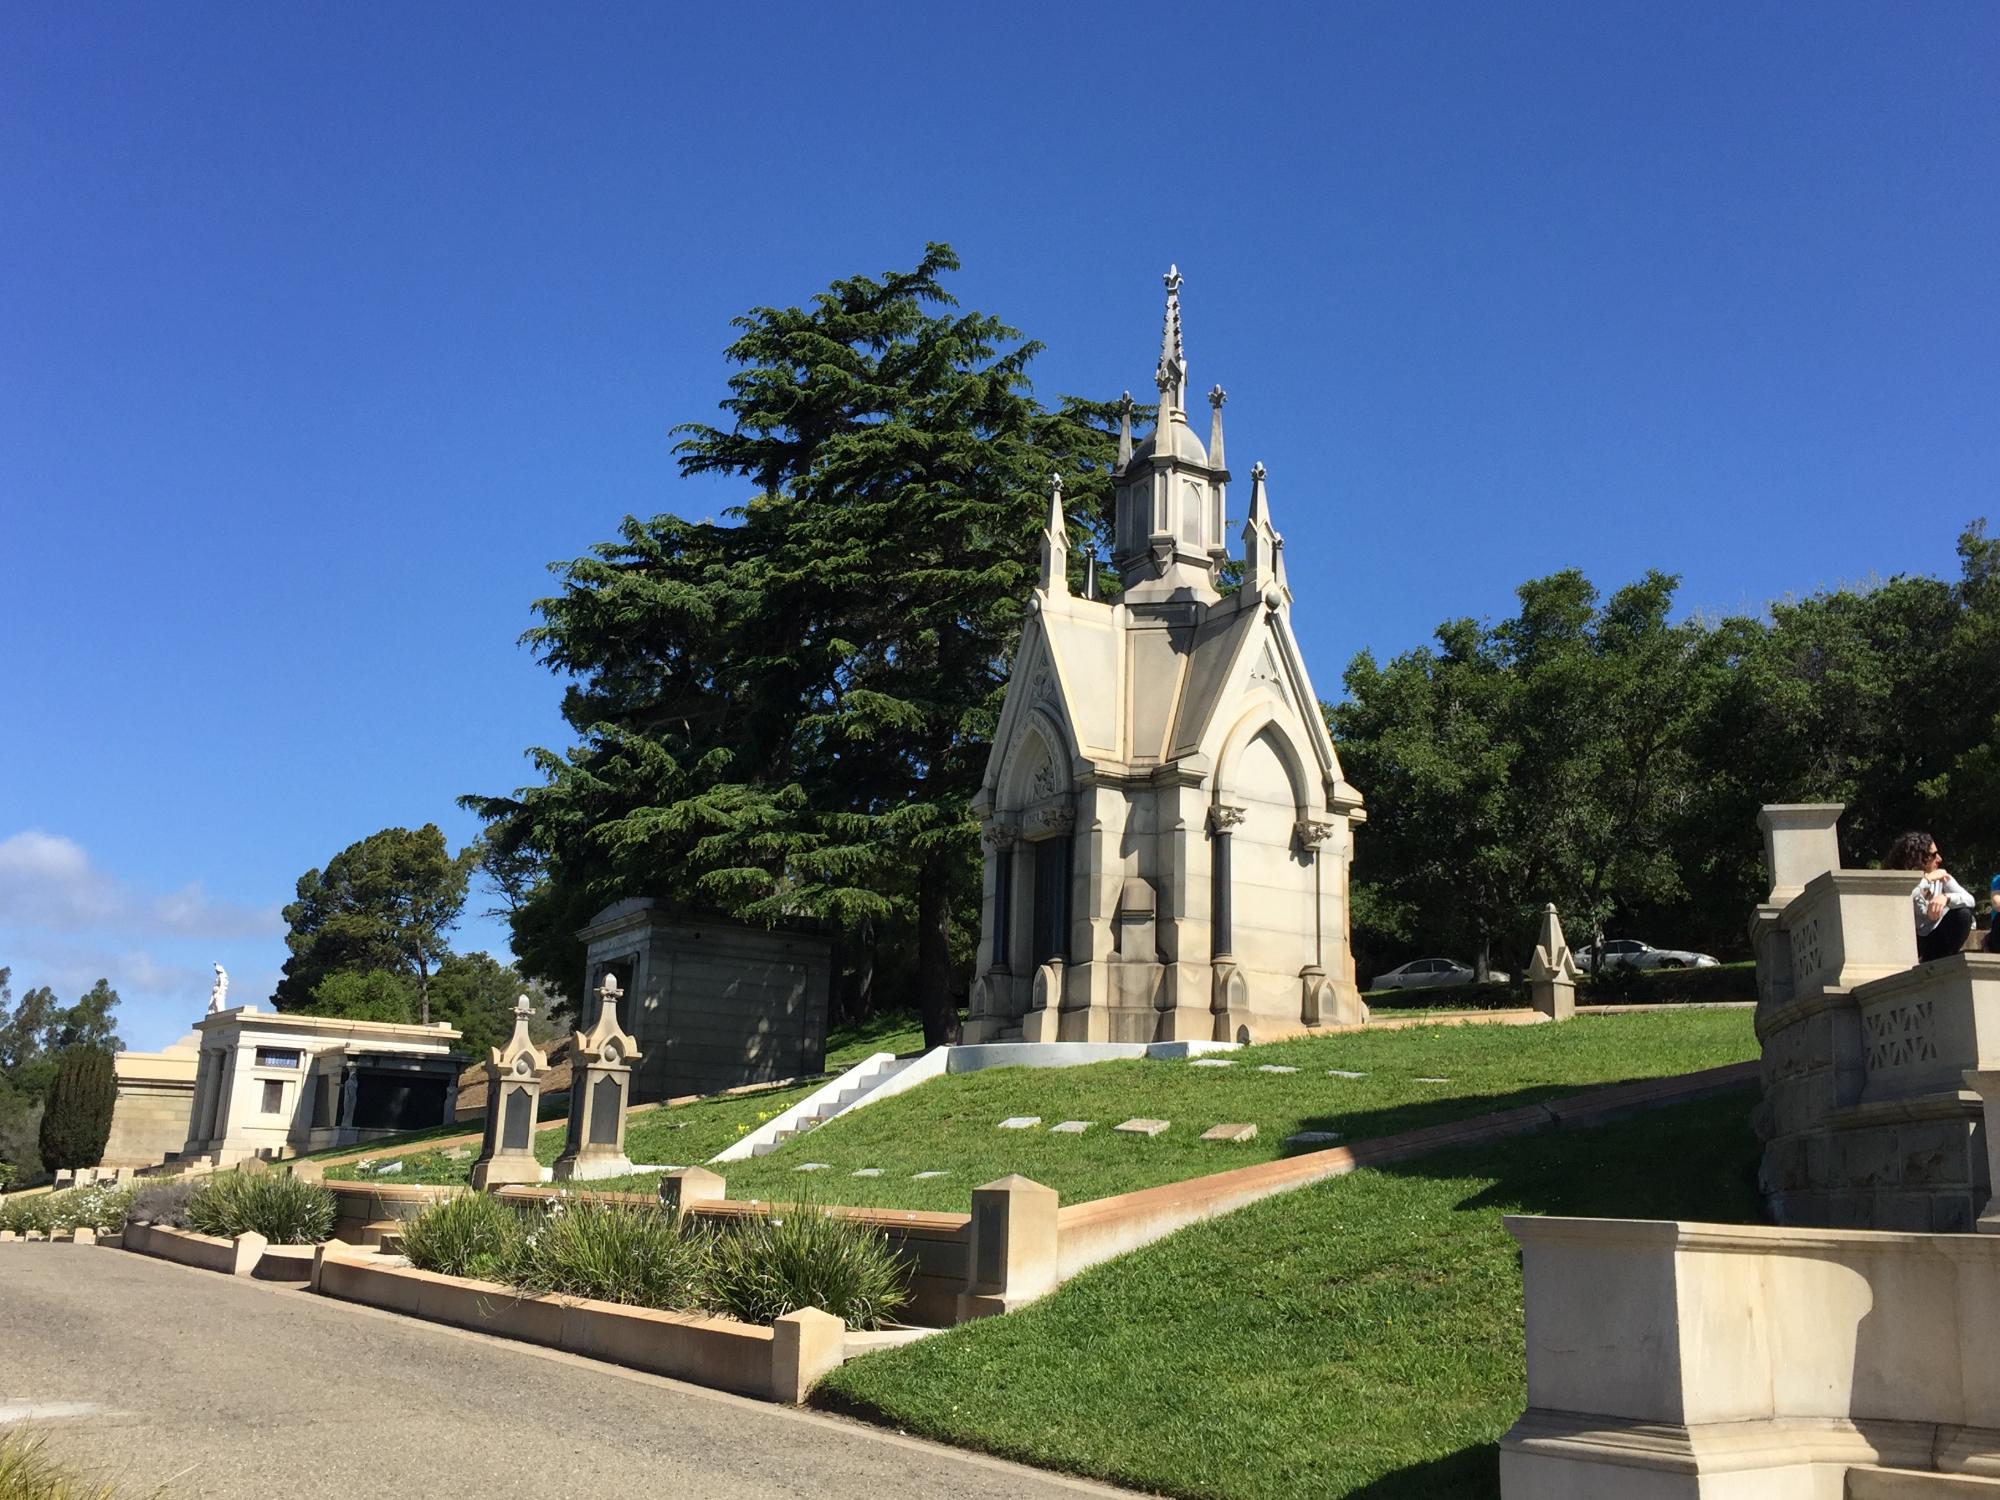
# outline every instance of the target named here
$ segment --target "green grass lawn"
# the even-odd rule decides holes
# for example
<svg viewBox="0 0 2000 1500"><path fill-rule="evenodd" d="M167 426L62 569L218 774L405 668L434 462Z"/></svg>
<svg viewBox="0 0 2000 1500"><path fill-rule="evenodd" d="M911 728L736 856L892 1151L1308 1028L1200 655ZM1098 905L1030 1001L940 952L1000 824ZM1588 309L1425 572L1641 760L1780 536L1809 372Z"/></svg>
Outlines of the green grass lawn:
<svg viewBox="0 0 2000 1500"><path fill-rule="evenodd" d="M669 1110L653 1110L629 1118L626 1153L634 1162L682 1166L701 1164L742 1134L822 1085L824 1076L806 1084L730 1098L717 1097ZM404 1168L384 1180L433 1185L467 1184L472 1158L453 1159L444 1148L419 1150L423 1141L479 1132L482 1122L478 1118L387 1138L364 1148L345 1146L311 1154L316 1157L339 1156L379 1163L400 1158ZM834 1028L828 1035L826 1061L827 1074L845 1071L875 1052L906 1053L922 1049L922 1023L906 1013L889 1013L852 1026ZM536 1138L536 1153L542 1164L552 1164L563 1146L565 1121L550 1117L553 1100L543 1100L543 1119ZM658 1182L658 1173L593 1183L606 1190L648 1190ZM376 1171L358 1171L351 1161L328 1167L326 1175L331 1180L378 1179Z"/></svg>
<svg viewBox="0 0 2000 1500"><path fill-rule="evenodd" d="M1302 1130L1337 1130L1347 1142L1438 1124L1622 1080L1667 1075L1754 1058L1758 1049L1748 1011L1689 1010L1577 1019L1560 1025L1426 1027L1279 1042L1232 1053L1230 1068L1141 1059L1066 1069L1005 1068L935 1080L793 1139L770 1156L721 1166L731 1198L785 1201L800 1192L802 1162L828 1163L809 1177L820 1202L966 1212L972 1188L1015 1171L1056 1189L1066 1201L1088 1200L1318 1148L1285 1146L1286 1137ZM1214 1124L1255 1122L1259 1138L1243 1144L1204 1143L1198 1136ZM1113 1125L1140 1116L1168 1119L1172 1128L1155 1138L1116 1135ZM1082 1135L1053 1135L1048 1128L1066 1119L1096 1122ZM1000 1131L997 1122L1012 1116L1041 1116L1034 1130ZM1295 1073L1260 1073L1259 1064L1296 1067ZM1358 1079L1328 1076L1332 1068L1367 1075ZM947 1171L946 1177L914 1180L920 1171ZM851 1175L868 1167L882 1170L876 1178Z"/></svg>
<svg viewBox="0 0 2000 1500"><path fill-rule="evenodd" d="M1761 1218L1748 1116L1756 1094L1746 1089L1591 1131L1554 1133L1436 1154L1393 1169L1360 1172L1257 1203L1090 1271L1032 1307L848 1363L822 1381L813 1399L931 1438L1171 1495L1241 1500L1498 1496L1496 1443L1526 1402L1518 1250L1500 1222L1503 1212L1753 1221Z"/></svg>

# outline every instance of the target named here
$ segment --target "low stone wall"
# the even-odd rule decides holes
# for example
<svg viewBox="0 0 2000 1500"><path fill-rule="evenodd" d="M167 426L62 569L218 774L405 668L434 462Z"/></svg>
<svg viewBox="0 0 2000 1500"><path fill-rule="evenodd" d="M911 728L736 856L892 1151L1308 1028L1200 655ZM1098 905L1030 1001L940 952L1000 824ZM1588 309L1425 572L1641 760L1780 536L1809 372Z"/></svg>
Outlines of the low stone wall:
<svg viewBox="0 0 2000 1500"><path fill-rule="evenodd" d="M264 1236L246 1233L230 1239L159 1226L128 1224L121 1233L121 1244L124 1249L190 1266L236 1276L248 1276L255 1273L269 1246Z"/></svg>
<svg viewBox="0 0 2000 1500"><path fill-rule="evenodd" d="M767 1328L725 1319L547 1296L525 1297L502 1285L452 1277L323 1250L314 1267L312 1288L323 1295L616 1363L749 1396L795 1404L803 1400L813 1382L847 1358L846 1331L838 1318L812 1308L789 1314Z"/></svg>
<svg viewBox="0 0 2000 1500"><path fill-rule="evenodd" d="M1500 1445L1505 1500L1567 1500L1614 1495L1659 1500L1842 1500L1849 1467L1862 1464L2000 1477L2000 1364L1992 1360L1989 1334L2000 1315L2000 1240L1992 1237L1619 1220L1509 1217L1506 1224L1523 1248L1529 1408Z"/></svg>

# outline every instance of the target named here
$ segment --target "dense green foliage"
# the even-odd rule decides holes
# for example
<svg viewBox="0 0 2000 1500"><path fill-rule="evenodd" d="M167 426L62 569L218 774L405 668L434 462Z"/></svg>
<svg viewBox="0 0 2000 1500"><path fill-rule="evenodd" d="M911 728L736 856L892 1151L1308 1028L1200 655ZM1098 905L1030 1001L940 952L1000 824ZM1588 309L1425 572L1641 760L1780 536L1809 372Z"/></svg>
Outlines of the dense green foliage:
<svg viewBox="0 0 2000 1500"><path fill-rule="evenodd" d="M510 908L523 971L561 985L582 968L573 933L603 903L639 893L760 923L819 923L843 939L843 1009L922 1005L929 1039L942 1039L976 939L977 841L969 813L1027 599L1052 469L1062 471L1080 534L1102 534L1114 451L1108 407L1067 399L1050 408L1034 397L1026 372L1039 347L988 314L957 311L942 281L958 260L935 244L912 271L840 279L804 308L757 308L738 319L724 425L680 427L681 471L741 481L749 495L721 521L627 517L616 538L557 568L563 591L536 604L543 621L528 636L544 663L569 679L563 711L579 742L565 754L533 752L543 782L508 796L464 799L491 821L487 868Z"/></svg>
<svg viewBox="0 0 2000 1500"><path fill-rule="evenodd" d="M1498 1496L1496 1442L1525 1406L1519 1251L1500 1220L1513 1212L1758 1222L1757 1144L1746 1123L1753 1096L1738 1093L1639 1116L1600 1130L1556 1133L1428 1156L1390 1170L1364 1171L1250 1205L1089 1271L1030 1307L846 1363L817 1386L814 1399L918 1434L1169 1495L1217 1500L1490 1499Z"/></svg>
<svg viewBox="0 0 2000 1500"><path fill-rule="evenodd" d="M320 1183L309 1182L286 1173L253 1173L233 1172L211 1178L196 1191L186 1205L186 1226L195 1232L232 1238L243 1233L257 1233L273 1244L293 1245L321 1243L330 1237L339 1208L334 1194Z"/></svg>
<svg viewBox="0 0 2000 1500"><path fill-rule="evenodd" d="M463 909L473 857L470 850L451 856L439 828L430 823L417 830L389 827L344 848L323 869L308 870L297 882L295 900L283 909L290 955L273 998L278 1010L313 1009L322 981L336 973L388 972L408 976L416 985L419 1017L427 1022L432 976L449 951L445 938Z"/></svg>
<svg viewBox="0 0 2000 1500"><path fill-rule="evenodd" d="M64 1052L79 1047L111 1052L122 1050L113 1014L120 999L103 978L73 1006L60 1006L53 990L45 986L27 990L16 1005L12 998L10 969L0 966L0 1164L12 1168L17 1177L37 1175L41 1169L40 1124Z"/></svg>
<svg viewBox="0 0 2000 1500"><path fill-rule="evenodd" d="M65 1168L97 1166L110 1132L117 1087L110 1052L77 1045L62 1053L40 1124L39 1149L43 1167L50 1172Z"/></svg>
<svg viewBox="0 0 2000 1500"><path fill-rule="evenodd" d="M172 1177L141 1182L134 1191L128 1215L131 1221L162 1227L188 1229L188 1209L203 1183L190 1177Z"/></svg>
<svg viewBox="0 0 2000 1500"><path fill-rule="evenodd" d="M878 1232L813 1208L793 1209L717 1231L659 1208L587 1195L558 1197L544 1208L519 1210L488 1194L462 1191L434 1200L403 1224L403 1251L418 1269L509 1283L526 1294L557 1294L666 1310L711 1312L762 1325L801 1307L818 1307L861 1329L883 1326L907 1300L908 1274Z"/></svg>
<svg viewBox="0 0 2000 1500"><path fill-rule="evenodd" d="M488 1193L468 1191L448 1195L429 1203L402 1225L403 1252L416 1268L447 1275L499 1281L509 1276L527 1232L521 1213Z"/></svg>
<svg viewBox="0 0 2000 1500"><path fill-rule="evenodd" d="M812 1306L841 1318L852 1329L871 1329L886 1326L909 1300L910 1269L892 1253L885 1238L867 1225L836 1216L811 1203L796 1203L720 1232L712 1245L709 1294L716 1309L740 1321L767 1324L795 1310Z"/></svg>
<svg viewBox="0 0 2000 1500"><path fill-rule="evenodd" d="M2000 544L1977 522L1960 537L1961 578L1898 577L1873 588L1833 590L1773 605L1767 617L1672 620L1675 580L1655 573L1605 598L1574 570L1522 585L1518 613L1500 622L1447 621L1433 644L1381 663L1364 651L1346 673L1347 700L1328 711L1347 775L1366 796L1370 820L1357 841L1353 916L1364 975L1430 951L1523 967L1543 903L1556 902L1574 944L1607 927L1671 945L1740 952L1745 913L1767 886L1755 816L1764 802L1835 801L1849 804L1842 837L1849 864L1874 865L1896 833L1917 827L1936 834L1960 878L1983 883L2000 860Z"/></svg>
<svg viewBox="0 0 2000 1500"><path fill-rule="evenodd" d="M0 1200L0 1229L24 1233L36 1231L52 1234L84 1227L112 1234L123 1228L133 1196L132 1189L107 1183L96 1183L53 1193L14 1194Z"/></svg>

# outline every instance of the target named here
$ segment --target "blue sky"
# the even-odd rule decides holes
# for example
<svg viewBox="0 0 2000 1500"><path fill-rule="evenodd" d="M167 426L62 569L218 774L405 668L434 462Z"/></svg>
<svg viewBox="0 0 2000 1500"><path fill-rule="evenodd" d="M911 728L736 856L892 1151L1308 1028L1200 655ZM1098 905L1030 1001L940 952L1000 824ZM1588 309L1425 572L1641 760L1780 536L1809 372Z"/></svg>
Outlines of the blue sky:
<svg viewBox="0 0 2000 1500"><path fill-rule="evenodd" d="M525 746L562 743L557 683L515 644L553 560L577 555L630 512L718 512L736 491L674 477L668 427L714 414L730 317L753 304L798 302L835 276L911 264L928 238L952 242L967 263L957 291L1048 344L1035 373L1044 394L1145 392L1157 349L1161 271L1179 262L1193 381L1227 386L1231 460L1267 464L1308 657L1327 696L1355 650L1405 651L1447 617L1505 613L1521 579L1572 564L1611 587L1652 566L1681 574L1686 608L1753 610L1774 596L1904 571L1949 572L1956 531L1994 505L2000 457L2000 8L1976 4L1053 6L58 5L26 0L0 9L0 723L0 964L72 996L103 973L124 993L127 1041L159 1046L199 1012L217 958L244 999L266 994L284 954L277 914L299 873L380 826L439 821L456 843L476 831L453 798L519 784ZM461 942L499 949L501 928L470 921Z"/></svg>

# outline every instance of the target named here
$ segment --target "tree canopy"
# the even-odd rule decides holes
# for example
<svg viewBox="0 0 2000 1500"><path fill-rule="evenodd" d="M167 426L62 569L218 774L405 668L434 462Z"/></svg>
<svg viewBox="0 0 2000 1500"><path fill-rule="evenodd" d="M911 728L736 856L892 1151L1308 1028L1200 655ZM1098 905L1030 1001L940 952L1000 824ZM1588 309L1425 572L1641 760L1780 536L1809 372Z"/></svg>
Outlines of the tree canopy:
<svg viewBox="0 0 2000 1500"><path fill-rule="evenodd" d="M449 952L446 937L463 909L473 857L470 851L453 857L435 823L418 829L388 828L346 847L321 869L308 870L297 882L296 899L283 909L290 953L273 1000L279 1010L311 1009L318 989L328 976L344 972L388 971L409 976L415 983L419 1014L428 1023L431 977Z"/></svg>
<svg viewBox="0 0 2000 1500"><path fill-rule="evenodd" d="M568 752L532 751L541 782L506 796L463 799L487 818L497 886L514 890L514 946L526 971L567 987L582 970L573 932L606 902L639 893L757 923L818 923L844 939L851 975L879 970L899 1003L919 1002L932 1040L944 1035L975 937L976 831L970 812L1026 603L1051 472L1062 471L1081 539L1102 533L1115 450L1109 405L1067 398L1049 407L1035 398L1026 372L1039 347L991 315L959 311L943 280L959 263L948 247L933 244L913 270L839 279L804 307L754 309L737 320L724 424L677 428L683 475L718 474L747 484L749 496L720 520L627 517L615 538L556 568L562 591L536 604L542 622L525 637L549 668L568 679L562 710L578 741Z"/></svg>
<svg viewBox="0 0 2000 1500"><path fill-rule="evenodd" d="M1554 900L1578 937L1611 923L1652 924L1680 942L1733 950L1764 879L1755 813L1765 802L1838 800L1850 807L1841 829L1849 864L1875 864L1894 835L1914 826L1934 833L1966 876L2000 866L2000 545L1976 522L1959 537L1960 580L1906 577L1779 602L1763 617L1672 620L1676 579L1653 573L1603 599L1581 574L1566 571L1521 586L1518 613L1500 622L1452 621L1440 626L1434 643L1380 664L1364 651L1347 671L1347 701L1327 711L1349 776L1367 797L1371 818L1357 841L1354 910L1358 946L1387 961L1423 947L1524 958L1541 904Z"/></svg>

